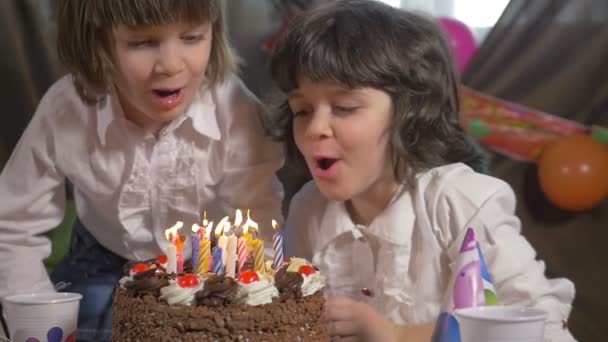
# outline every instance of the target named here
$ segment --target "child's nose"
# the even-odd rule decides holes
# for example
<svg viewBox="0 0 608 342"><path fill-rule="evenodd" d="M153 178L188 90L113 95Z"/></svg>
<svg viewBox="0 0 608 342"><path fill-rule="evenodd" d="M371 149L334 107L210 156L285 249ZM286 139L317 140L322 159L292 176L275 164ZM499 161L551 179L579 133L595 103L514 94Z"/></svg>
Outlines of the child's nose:
<svg viewBox="0 0 608 342"><path fill-rule="evenodd" d="M182 69L184 65L181 56L179 48L170 44L166 44L160 47L159 52L158 58L155 67L155 71L158 73L172 75L179 73Z"/></svg>
<svg viewBox="0 0 608 342"><path fill-rule="evenodd" d="M309 122L307 126L307 133L306 135L310 138L322 138L327 137L332 135L332 130L330 121L331 119L331 114L327 111L322 109L318 109L312 114Z"/></svg>

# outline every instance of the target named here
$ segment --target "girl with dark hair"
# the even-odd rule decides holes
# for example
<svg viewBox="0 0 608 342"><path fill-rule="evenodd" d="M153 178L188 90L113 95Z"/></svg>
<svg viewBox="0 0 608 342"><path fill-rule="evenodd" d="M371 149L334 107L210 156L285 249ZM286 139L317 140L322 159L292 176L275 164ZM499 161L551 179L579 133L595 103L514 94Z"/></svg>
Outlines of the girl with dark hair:
<svg viewBox="0 0 608 342"><path fill-rule="evenodd" d="M395 9L375 1L343 0L319 7L297 21L276 47L271 63L272 75L280 90L279 104L267 123L272 136L286 142L290 163L308 168L314 180L303 187L292 200L286 225L286 251L289 256L301 256L313 261L327 276L328 299L326 316L332 336L377 341L429 341L446 294L455 262L467 228L473 228L485 254L501 303L541 307L548 312L546 335L549 340L573 340L561 321L567 319L574 294L573 284L566 279L548 280L544 274L544 264L536 259L535 251L520 233L520 223L515 214L515 195L504 181L477 172L482 160L460 126L457 82L447 44L436 22L423 16Z"/></svg>

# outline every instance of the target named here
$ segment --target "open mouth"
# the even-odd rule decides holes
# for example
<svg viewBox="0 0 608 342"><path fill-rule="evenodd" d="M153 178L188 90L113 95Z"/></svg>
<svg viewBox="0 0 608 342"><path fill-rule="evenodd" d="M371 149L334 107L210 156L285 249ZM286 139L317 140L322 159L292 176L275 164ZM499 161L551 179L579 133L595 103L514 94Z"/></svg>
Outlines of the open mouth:
<svg viewBox="0 0 608 342"><path fill-rule="evenodd" d="M179 89L175 89L171 90L167 89L155 89L154 92L156 95L162 98L172 98L176 97L180 94L181 90L181 88Z"/></svg>
<svg viewBox="0 0 608 342"><path fill-rule="evenodd" d="M326 158L321 158L316 160L317 166L322 170L328 170L337 160L338 159Z"/></svg>

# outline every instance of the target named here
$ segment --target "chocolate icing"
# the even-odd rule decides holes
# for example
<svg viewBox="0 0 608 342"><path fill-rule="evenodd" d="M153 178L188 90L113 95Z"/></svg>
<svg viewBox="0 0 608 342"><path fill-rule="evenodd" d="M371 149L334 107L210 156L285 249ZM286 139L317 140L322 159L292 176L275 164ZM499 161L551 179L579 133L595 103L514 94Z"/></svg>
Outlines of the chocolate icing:
<svg viewBox="0 0 608 342"><path fill-rule="evenodd" d="M279 292L281 301L284 301L288 299L293 299L298 300L302 298L302 291L303 277L300 273L287 271L288 265L284 265L276 272L275 277L275 285Z"/></svg>
<svg viewBox="0 0 608 342"><path fill-rule="evenodd" d="M169 276L162 271L157 273L157 269L154 267L146 271L133 275L133 279L124 283L124 286L127 291L135 297L150 294L158 297L160 294L160 288L169 285Z"/></svg>
<svg viewBox="0 0 608 342"><path fill-rule="evenodd" d="M214 275L206 279L202 290L198 291L195 295L197 305L202 305L214 307L231 304L235 302L236 294L238 290L238 284L233 278L222 275Z"/></svg>
<svg viewBox="0 0 608 342"><path fill-rule="evenodd" d="M330 341L325 322L322 318L324 301L323 290L297 301L289 300L283 302L276 300L269 304L258 306L249 306L238 304L217 307L174 305L158 302L153 296L133 297L120 287L114 294L112 318L113 323L112 342L137 342L148 341L171 342L178 341L189 342L212 341L248 341L252 342L261 341L268 342L305 341Z"/></svg>

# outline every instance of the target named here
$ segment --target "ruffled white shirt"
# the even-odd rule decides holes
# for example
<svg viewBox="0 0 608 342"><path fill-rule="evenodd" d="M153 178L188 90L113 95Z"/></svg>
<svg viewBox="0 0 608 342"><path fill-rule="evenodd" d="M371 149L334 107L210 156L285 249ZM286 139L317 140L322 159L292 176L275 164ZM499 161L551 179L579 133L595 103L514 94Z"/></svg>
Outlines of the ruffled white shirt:
<svg viewBox="0 0 608 342"><path fill-rule="evenodd" d="M327 277L327 292L346 295L369 303L379 312L399 324L421 324L435 322L448 293L448 283L454 270L458 252L468 226L474 229L496 286L498 299L501 303L537 307L548 312L545 337L547 341L574 341L562 322L568 318L575 292L573 284L567 279L546 279L544 262L537 260L535 250L520 233L520 221L515 215L515 197L511 188L499 179L477 173L465 165L458 163L432 169L418 176L414 189L410 191L402 190L397 193L388 206L368 227L354 224L342 202L329 201L321 194L313 182L308 183L292 200L286 226L286 256L300 256L313 261ZM369 288L375 296L367 297L362 294L361 288Z"/></svg>
<svg viewBox="0 0 608 342"><path fill-rule="evenodd" d="M97 105L88 105L79 98L69 75L55 83L43 97L36 112L0 176L0 298L12 293L52 288L42 260L50 255L51 243L43 234L59 224L63 217L66 197L65 179L74 184L74 196L79 218L95 238L105 247L126 259L141 260L153 257L163 252L168 245L164 232L179 220L184 222L183 232L188 233L193 222L200 222L203 210L207 210L209 219L219 220L225 215L233 216L235 208L252 209L252 218L260 224L261 236L272 242L271 219L281 220L282 188L275 175L283 160L281 145L270 141L264 136L259 115L261 110L259 102L236 77L211 88L202 87L185 113L164 127L157 136L144 132L125 118L115 96L109 95Z"/></svg>

